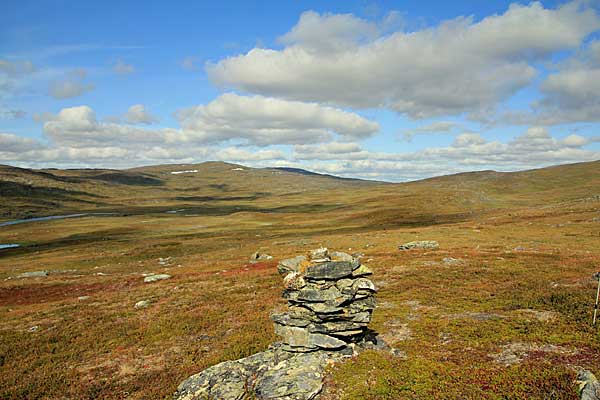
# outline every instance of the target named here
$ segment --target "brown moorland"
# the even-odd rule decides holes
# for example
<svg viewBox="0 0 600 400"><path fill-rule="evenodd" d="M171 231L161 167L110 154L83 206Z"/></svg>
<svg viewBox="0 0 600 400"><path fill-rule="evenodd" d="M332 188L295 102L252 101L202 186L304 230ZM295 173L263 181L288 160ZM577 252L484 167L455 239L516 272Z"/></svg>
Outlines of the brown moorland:
<svg viewBox="0 0 600 400"><path fill-rule="evenodd" d="M600 373L600 333L591 323L596 283L591 277L600 267L600 161L511 173L482 171L398 184L343 179L292 170L251 168L212 161L204 164L156 166L124 170L32 170L0 165L0 224L14 219L87 213L83 216L0 226L0 244L18 244L22 247L0 249L0 399L167 399L184 378L218 362L243 357L267 348L276 339L268 313L284 305L275 261L321 246L364 254L362 261L374 270L379 292L372 328L407 355L406 360L371 351L331 368L323 399L576 399L575 370L582 367ZM437 240L439 251L398 251L397 245L414 240ZM249 264L249 256L259 250L274 256L274 262ZM145 274L168 273L172 278L144 284ZM31 271L49 271L46 277L19 277ZM133 307L140 300L150 301L146 308Z"/></svg>

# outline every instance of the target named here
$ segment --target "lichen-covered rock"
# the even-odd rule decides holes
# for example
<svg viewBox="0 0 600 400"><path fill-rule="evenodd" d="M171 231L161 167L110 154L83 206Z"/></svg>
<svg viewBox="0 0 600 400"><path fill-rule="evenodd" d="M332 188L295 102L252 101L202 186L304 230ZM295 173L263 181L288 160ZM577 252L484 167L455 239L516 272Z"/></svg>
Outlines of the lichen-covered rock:
<svg viewBox="0 0 600 400"><path fill-rule="evenodd" d="M174 396L174 400L238 400L247 398L289 400L307 400L314 399L322 390L324 370L329 360L338 360L341 356L328 352L293 353L285 351L280 348L275 348L235 361L227 361L209 368L185 380L178 388Z"/></svg>
<svg viewBox="0 0 600 400"><path fill-rule="evenodd" d="M356 258L354 261L330 261L314 264L306 267L306 269L303 274L306 278L313 279L337 280L351 275L353 270L361 266Z"/></svg>
<svg viewBox="0 0 600 400"><path fill-rule="evenodd" d="M578 390L581 400L600 400L600 383L591 371L585 370L580 370L577 375L576 382L579 385Z"/></svg>

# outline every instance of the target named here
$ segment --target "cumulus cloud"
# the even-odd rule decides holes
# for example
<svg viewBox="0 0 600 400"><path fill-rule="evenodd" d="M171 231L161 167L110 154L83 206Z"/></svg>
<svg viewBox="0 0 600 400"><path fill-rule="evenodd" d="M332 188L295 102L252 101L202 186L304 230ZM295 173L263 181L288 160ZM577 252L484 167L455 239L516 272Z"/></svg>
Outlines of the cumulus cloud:
<svg viewBox="0 0 600 400"><path fill-rule="evenodd" d="M62 81L56 81L51 84L49 90L49 95L57 99L63 99L77 97L91 91L96 87L92 84L86 84L82 82L73 80L64 80Z"/></svg>
<svg viewBox="0 0 600 400"><path fill-rule="evenodd" d="M593 9L584 7L581 2L568 3L555 9L545 8L538 1L526 6L513 3L504 14L490 16L476 22L472 17L460 17L423 30L408 32L399 31L373 38L374 24L349 15L321 15L310 11L302 15L297 25L280 39L288 46L280 50L254 48L246 54L227 58L206 67L211 81L221 86L236 88L248 92L305 101L316 101L361 108L386 107L414 118L461 114L495 106L532 82L537 72L532 63L562 50L577 48L587 35L600 28L600 20Z"/></svg>
<svg viewBox="0 0 600 400"><path fill-rule="evenodd" d="M123 61L124 60L118 59L114 66L113 67L113 72L120 75L126 75L131 74L135 72L135 68L132 64L128 64Z"/></svg>
<svg viewBox="0 0 600 400"><path fill-rule="evenodd" d="M555 138L543 127L531 127L520 135L507 142L489 141L479 134L473 133L458 134L451 146L441 147L432 147L413 152L396 153L374 152L358 148L351 152L338 154L323 150L318 146L295 146L293 158L299 162L306 161L310 163L304 167L319 172L337 174L344 176L401 181L480 169L511 170L534 168L557 164L595 160L600 159L600 152L585 149L584 146L599 138L587 138L577 135L570 135L562 139Z"/></svg>
<svg viewBox="0 0 600 400"><path fill-rule="evenodd" d="M213 144L232 141L246 145L258 145L308 143L315 143L327 141L335 134L344 139L368 137L378 131L378 125L355 114L332 108L310 103L293 102L257 96L245 97L232 94L226 94L205 105L201 105L178 111L176 115L181 125L181 129L145 129L116 122L103 122L98 120L94 111L87 106L65 108L55 115L35 115L36 120L44 121L43 129L45 134L55 142L81 148L110 143L133 147L154 144L170 145L176 143ZM129 123L150 123L156 119L148 113L143 105L136 105L131 107L122 119Z"/></svg>
<svg viewBox="0 0 600 400"><path fill-rule="evenodd" d="M285 153L279 150L266 150L250 151L233 147L229 147L215 152L214 155L215 159L226 161L240 161L244 162L251 161L280 160L286 159Z"/></svg>
<svg viewBox="0 0 600 400"><path fill-rule="evenodd" d="M158 118L149 113L146 109L144 105L140 104L137 104L130 107L127 112L124 116L126 122L133 124L152 124L158 122Z"/></svg>
<svg viewBox="0 0 600 400"><path fill-rule="evenodd" d="M178 134L174 129L147 130L127 125L99 122L94 111L89 106L77 106L79 107L64 108L55 116L43 124L44 133L56 143L81 148L105 145L132 147L145 146L155 144L165 144L178 140Z"/></svg>
<svg viewBox="0 0 600 400"><path fill-rule="evenodd" d="M279 38L279 42L289 46L300 45L308 51L314 50L316 52L342 51L355 46L362 42L370 41L376 38L378 34L378 28L376 24L361 19L356 17L351 14L332 14L328 13L323 15L313 11L307 11L302 14L297 25L292 28L292 30Z"/></svg>
<svg viewBox="0 0 600 400"><path fill-rule="evenodd" d="M560 64L557 71L549 75L541 85L542 98L537 105L537 118L542 122L548 124L588 121L595 122L600 121L600 41L596 40L590 43L586 49Z"/></svg>
<svg viewBox="0 0 600 400"><path fill-rule="evenodd" d="M23 137L19 136L9 133L0 133L0 153L14 153L25 152L33 150L42 148L43 146L41 143L33 139Z"/></svg>
<svg viewBox="0 0 600 400"><path fill-rule="evenodd" d="M256 96L241 96L231 93L226 93L206 105L201 105L178 111L177 117L185 132L196 140L204 142L218 142L233 139L241 139L256 145L313 143L327 141L334 132L344 139L365 138L374 135L379 129L378 124L353 113L330 107L324 107L314 103L308 103Z"/></svg>
<svg viewBox="0 0 600 400"><path fill-rule="evenodd" d="M26 80L37 71L32 62L28 60L20 60L14 61L4 60L0 60L0 99L8 98L21 89L24 85Z"/></svg>
<svg viewBox="0 0 600 400"><path fill-rule="evenodd" d="M95 89L95 85L89 83L85 83L84 80L87 75L87 71L84 69L76 69L67 74L65 78L51 82L49 89L49 95L56 99L63 99L77 97L82 95Z"/></svg>
<svg viewBox="0 0 600 400"><path fill-rule="evenodd" d="M452 132L455 128L459 128L462 126L456 122L448 121L435 121L435 122L412 129L401 132L403 138L407 141L411 141L416 135L420 135L442 133L448 133Z"/></svg>

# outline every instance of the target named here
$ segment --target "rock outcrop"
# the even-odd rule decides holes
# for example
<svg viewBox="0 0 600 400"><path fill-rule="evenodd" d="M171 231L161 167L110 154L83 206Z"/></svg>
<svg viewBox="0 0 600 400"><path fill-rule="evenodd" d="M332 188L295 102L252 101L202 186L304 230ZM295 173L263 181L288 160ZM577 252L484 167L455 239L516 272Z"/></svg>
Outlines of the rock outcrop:
<svg viewBox="0 0 600 400"><path fill-rule="evenodd" d="M373 349L387 350L396 355L396 351L390 348L367 327L375 306L375 286L366 276L372 272L356 258L341 252L330 252L326 249L317 249L307 255L281 261L277 269L284 278L284 298L288 300L288 311L272 315L276 332L283 340L274 344L266 351L235 361L227 361L209 368L185 380L178 388L174 396L176 400L222 399L222 400L251 398L262 399L295 400L315 399L321 391L326 366L368 348Z"/></svg>

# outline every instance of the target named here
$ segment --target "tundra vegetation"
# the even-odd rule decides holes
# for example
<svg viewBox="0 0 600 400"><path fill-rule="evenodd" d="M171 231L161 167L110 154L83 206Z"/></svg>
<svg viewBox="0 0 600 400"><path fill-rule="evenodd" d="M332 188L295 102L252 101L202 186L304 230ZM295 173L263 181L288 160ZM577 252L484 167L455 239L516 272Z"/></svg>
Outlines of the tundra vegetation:
<svg viewBox="0 0 600 400"><path fill-rule="evenodd" d="M600 373L600 333L591 323L596 282L591 277L600 267L600 161L512 173L475 172L399 184L358 181L277 169L253 169L226 163L148 167L128 170L32 170L0 166L0 223L22 218L56 215L89 214L85 216L0 226L0 244L20 244L0 250L0 399L148 399L169 398L183 379L221 361L239 359L264 350L277 339L269 313L285 307L277 262L321 246L363 255L360 260L372 270L379 304L369 325L406 357L370 350L329 368L323 399L577 399L577 367ZM399 249L399 245L417 241L437 241L440 247ZM255 252L270 254L273 259L249 260Z"/></svg>

